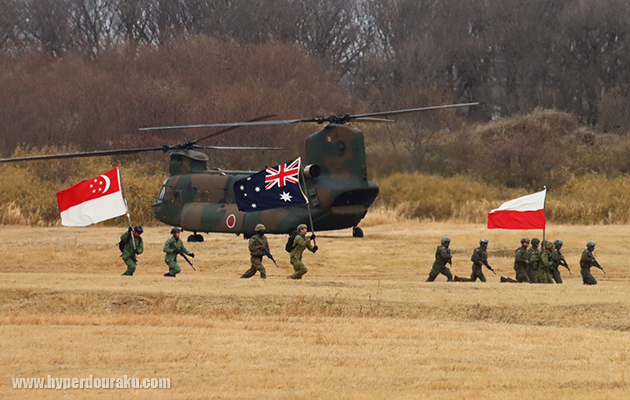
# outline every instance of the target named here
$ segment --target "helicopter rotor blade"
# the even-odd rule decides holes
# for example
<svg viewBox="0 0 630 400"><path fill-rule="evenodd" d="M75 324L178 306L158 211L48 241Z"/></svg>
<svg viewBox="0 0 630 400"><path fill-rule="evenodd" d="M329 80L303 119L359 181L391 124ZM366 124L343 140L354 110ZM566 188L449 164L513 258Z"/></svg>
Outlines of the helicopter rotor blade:
<svg viewBox="0 0 630 400"><path fill-rule="evenodd" d="M391 119L375 118L367 117L363 117L361 118L357 118L356 117L355 122L367 122L386 123L392 123L396 121Z"/></svg>
<svg viewBox="0 0 630 400"><path fill-rule="evenodd" d="M208 139L225 133L238 128L238 126L232 126L234 127L229 127L218 131L193 141L195 143L206 140ZM258 117L248 121L246 122L255 122L267 119L276 116L276 114L271 114L259 117Z"/></svg>
<svg viewBox="0 0 630 400"><path fill-rule="evenodd" d="M250 147L228 146L203 146L195 145L194 148L208 149L215 150L285 150L284 148L280 147Z"/></svg>
<svg viewBox="0 0 630 400"><path fill-rule="evenodd" d="M296 119L294 120L286 120L264 121L239 122L235 123L202 124L196 125L167 126L157 127L151 127L139 128L140 131L161 130L186 129L197 128L224 127L233 129L244 126L256 126L279 125L283 125L299 123L304 122L312 122L309 120L302 120Z"/></svg>
<svg viewBox="0 0 630 400"><path fill-rule="evenodd" d="M352 115L348 114L332 115L328 117L319 116L314 118L267 121L254 120L246 122L210 124L188 125L153 127L138 128L142 131L159 130L188 129L193 128L207 128L214 127L233 128L245 126L256 126L285 125L301 123L315 123L322 124L327 122L334 124L345 124L352 120L360 119L368 122L370 117L398 115L417 112L454 108L468 107L479 105L479 101L472 103L466 103L405 109ZM389 120L384 120L378 121L375 119L371 122L389 122Z"/></svg>
<svg viewBox="0 0 630 400"><path fill-rule="evenodd" d="M351 119L364 118L364 117L381 116L399 115L409 113L436 110L442 109L457 108L475 106L480 104L478 101L473 103L465 103L446 105L425 107L417 108L396 110L363 114L353 115L350 116Z"/></svg>
<svg viewBox="0 0 630 400"><path fill-rule="evenodd" d="M102 156L122 155L129 154L134 154L142 152L157 151L161 151L166 152L174 148L170 146L163 146L159 147L126 149L122 149L99 151L87 152L67 153L46 155L36 156L20 157L0 159L0 163L18 162L25 161L50 160L56 159L79 158Z"/></svg>

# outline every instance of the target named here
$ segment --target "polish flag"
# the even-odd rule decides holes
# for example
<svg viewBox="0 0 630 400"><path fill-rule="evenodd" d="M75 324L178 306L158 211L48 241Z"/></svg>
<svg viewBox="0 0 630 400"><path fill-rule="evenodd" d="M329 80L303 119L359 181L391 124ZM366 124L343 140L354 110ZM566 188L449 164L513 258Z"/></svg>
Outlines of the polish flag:
<svg viewBox="0 0 630 400"><path fill-rule="evenodd" d="M503 203L500 207L489 212L487 225L488 229L545 229L545 204L546 190L528 195Z"/></svg>
<svg viewBox="0 0 630 400"><path fill-rule="evenodd" d="M120 175L118 168L115 168L93 179L83 181L57 194L58 203L61 214L62 225L76 227L86 226L122 215L126 214L127 208L122 195Z"/></svg>

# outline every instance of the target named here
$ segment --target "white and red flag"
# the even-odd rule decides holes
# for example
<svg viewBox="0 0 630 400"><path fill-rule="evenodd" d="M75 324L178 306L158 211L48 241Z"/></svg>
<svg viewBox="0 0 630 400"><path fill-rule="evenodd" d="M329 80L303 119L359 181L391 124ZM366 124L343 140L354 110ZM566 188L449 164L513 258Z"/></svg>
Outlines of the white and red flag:
<svg viewBox="0 0 630 400"><path fill-rule="evenodd" d="M488 213L488 229L545 229L545 208L546 188L542 191L521 197L504 203L498 208L493 210Z"/></svg>
<svg viewBox="0 0 630 400"><path fill-rule="evenodd" d="M57 197L63 226L70 226L77 227L86 226L122 215L127 214L127 208L122 194L120 174L118 168L115 168L98 177L88 180L83 181L63 191L57 193Z"/></svg>

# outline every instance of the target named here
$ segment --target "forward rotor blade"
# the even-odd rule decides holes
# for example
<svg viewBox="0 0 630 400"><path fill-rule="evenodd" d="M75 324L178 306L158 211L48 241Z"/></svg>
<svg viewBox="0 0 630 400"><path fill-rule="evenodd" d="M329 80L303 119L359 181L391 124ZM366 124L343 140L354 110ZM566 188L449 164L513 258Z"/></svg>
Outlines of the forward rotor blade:
<svg viewBox="0 0 630 400"><path fill-rule="evenodd" d="M350 118L354 119L375 116L383 116L398 115L417 112L436 110L442 109L457 108L473 106L479 105L479 102L472 103L464 103L448 105L434 106L417 108L396 110L363 114L351 115Z"/></svg>
<svg viewBox="0 0 630 400"><path fill-rule="evenodd" d="M160 147L145 148L123 149L87 152L67 153L48 155L21 157L0 159L0 163L18 162L25 161L50 160L55 159L77 158L115 155L132 154L143 152L156 151L162 151L166 152L172 148L167 146Z"/></svg>

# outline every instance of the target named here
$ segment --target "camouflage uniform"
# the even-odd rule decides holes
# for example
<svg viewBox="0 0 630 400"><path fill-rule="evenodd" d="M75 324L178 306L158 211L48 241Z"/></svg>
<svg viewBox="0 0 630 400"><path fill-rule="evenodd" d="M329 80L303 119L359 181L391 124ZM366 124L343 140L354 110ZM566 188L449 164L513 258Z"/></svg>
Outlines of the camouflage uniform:
<svg viewBox="0 0 630 400"><path fill-rule="evenodd" d="M563 261L566 263L565 259L560 250L561 249L555 248L551 255L550 255L552 263L551 272L553 279L558 285L563 283L559 268Z"/></svg>
<svg viewBox="0 0 630 400"><path fill-rule="evenodd" d="M266 279L266 271L262 263L262 257L265 255L270 253L267 239L264 235L257 233L250 238L248 247L249 247L251 267L240 277L246 279L255 275L256 271L259 271L261 279Z"/></svg>
<svg viewBox="0 0 630 400"><path fill-rule="evenodd" d="M526 269L527 274L531 283L539 283L538 275L538 271L541 255L542 250L536 246L534 240L532 240L532 248L529 250L530 254L530 258L528 266Z"/></svg>
<svg viewBox="0 0 630 400"><path fill-rule="evenodd" d="M547 249L551 249L553 246L551 242L545 242L542 247L543 247L540 254L540 260L538 266L538 283L547 284L554 284L551 271L552 263L549 250Z"/></svg>
<svg viewBox="0 0 630 400"><path fill-rule="evenodd" d="M178 265L177 260L178 251L183 253L187 255L193 255L186 248L180 238L176 238L172 235L165 243L163 250L165 254L165 262L169 267L169 272L165 275L175 276L181 272L181 267Z"/></svg>
<svg viewBox="0 0 630 400"><path fill-rule="evenodd" d="M295 236L292 250L290 254L290 261L294 268L294 273L288 278L295 279L302 279L302 276L308 272L307 268L302 261L303 252L307 249L315 254L315 250L309 239L302 235L299 234Z"/></svg>
<svg viewBox="0 0 630 400"><path fill-rule="evenodd" d="M531 257L531 253L529 249L525 246L520 246L515 252L514 270L516 271L516 282L523 283L529 283L530 281L529 277L527 273L528 265Z"/></svg>
<svg viewBox="0 0 630 400"><path fill-rule="evenodd" d="M123 249L123 252L121 256L123 261L127 265L127 269L122 275L128 276L132 276L136 270L137 260L136 254L142 254L144 249L143 246L143 241L141 237L135 237L131 232L127 231L119 238L122 242L126 243ZM131 240L135 241L135 249L134 244Z"/></svg>
<svg viewBox="0 0 630 400"><path fill-rule="evenodd" d="M581 257L580 262L581 273L583 280L583 284L588 285L596 285L597 281L590 272L591 267L598 264L591 250L588 247L583 253Z"/></svg>
<svg viewBox="0 0 630 400"><path fill-rule="evenodd" d="M443 245L438 246L436 250L434 263L426 282L432 282L436 279L439 274L444 274L449 282L453 281L453 277L449 268L446 267L446 264L451 262L452 257L450 249L442 244Z"/></svg>
<svg viewBox="0 0 630 400"><path fill-rule="evenodd" d="M488 266L487 255L487 250L480 246L474 250L471 259L473 263L472 268L472 273L470 279L471 282L475 282L478 278L482 282L486 282L486 278L483 273L482 267L484 265Z"/></svg>

